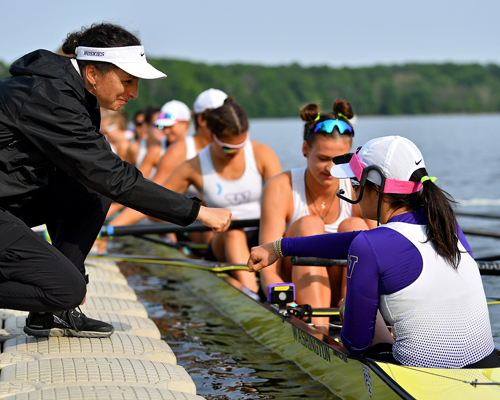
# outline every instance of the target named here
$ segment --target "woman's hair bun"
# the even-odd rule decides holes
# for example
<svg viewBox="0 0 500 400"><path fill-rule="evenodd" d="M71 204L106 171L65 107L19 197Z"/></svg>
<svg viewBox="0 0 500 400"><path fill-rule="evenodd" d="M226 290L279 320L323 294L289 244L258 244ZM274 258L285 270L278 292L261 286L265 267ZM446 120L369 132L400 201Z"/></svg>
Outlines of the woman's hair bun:
<svg viewBox="0 0 500 400"><path fill-rule="evenodd" d="M65 54L70 55L75 55L75 51L78 46L79 41L82 35L81 32L73 32L69 34L68 35L62 46L62 50Z"/></svg>
<svg viewBox="0 0 500 400"><path fill-rule="evenodd" d="M225 99L223 104L225 104L234 103L235 101L234 97L231 96L227 96L229 97L225 97L227 98Z"/></svg>
<svg viewBox="0 0 500 400"><path fill-rule="evenodd" d="M350 104L347 100L341 99L336 99L333 104L333 111L338 114L340 113L341 114L345 116L349 119L353 118L354 114L354 113Z"/></svg>
<svg viewBox="0 0 500 400"><path fill-rule="evenodd" d="M313 121L317 118L320 111L320 110L319 106L315 103L311 103L301 108L300 115L300 116L303 121Z"/></svg>

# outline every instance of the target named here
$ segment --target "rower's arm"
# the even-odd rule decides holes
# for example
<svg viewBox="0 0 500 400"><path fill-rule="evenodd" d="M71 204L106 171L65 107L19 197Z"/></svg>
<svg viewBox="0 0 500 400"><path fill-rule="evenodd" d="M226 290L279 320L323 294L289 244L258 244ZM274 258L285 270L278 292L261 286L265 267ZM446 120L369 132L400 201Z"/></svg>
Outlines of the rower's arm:
<svg viewBox="0 0 500 400"><path fill-rule="evenodd" d="M143 161L139 167L139 169L142 173L144 177L149 178L153 170L156 165L161 153L161 144L153 144L148 150L143 160Z"/></svg>
<svg viewBox="0 0 500 400"><path fill-rule="evenodd" d="M161 158L158 164L157 171L152 181L161 185L165 182L176 167L186 160L186 142L183 140L181 140L176 142L169 146L164 154Z"/></svg>
<svg viewBox="0 0 500 400"><path fill-rule="evenodd" d="M285 235L287 215L290 211L288 206L292 195L289 174L285 172L269 180L264 187L261 206L261 218L259 236L259 243L262 244L271 242ZM281 270L281 260L260 271L261 286L265 292L269 284L282 283L283 279L280 274Z"/></svg>
<svg viewBox="0 0 500 400"><path fill-rule="evenodd" d="M181 193L185 192L191 184L193 185L201 192L203 184L203 179L201 175L201 169L198 156L190 160L185 161L176 168L174 170L163 184L164 187L173 191Z"/></svg>

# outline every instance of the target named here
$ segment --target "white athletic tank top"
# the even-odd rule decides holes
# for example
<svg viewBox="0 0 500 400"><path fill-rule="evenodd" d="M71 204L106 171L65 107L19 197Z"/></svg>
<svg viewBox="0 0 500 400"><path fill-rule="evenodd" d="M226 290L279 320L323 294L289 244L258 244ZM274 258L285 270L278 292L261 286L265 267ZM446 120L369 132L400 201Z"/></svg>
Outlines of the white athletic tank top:
<svg viewBox="0 0 500 400"><path fill-rule="evenodd" d="M138 151L136 163L136 167L139 168L147 152L147 138L144 138L139 141L139 151Z"/></svg>
<svg viewBox="0 0 500 400"><path fill-rule="evenodd" d="M191 135L185 137L186 151L186 160L189 160L193 158L197 155L194 137ZM184 194L189 197L201 197L201 195L199 191L192 185L190 185Z"/></svg>
<svg viewBox="0 0 500 400"><path fill-rule="evenodd" d="M168 142L167 139L165 139L160 142L161 148L159 159L159 161L164 154L165 153L168 146ZM152 179L155 175L157 171L157 167L153 167L150 175L150 179Z"/></svg>
<svg viewBox="0 0 500 400"><path fill-rule="evenodd" d="M197 155L195 143L194 138L194 136L190 135L185 137L186 151L186 160L189 160L193 158Z"/></svg>
<svg viewBox="0 0 500 400"><path fill-rule="evenodd" d="M251 140L244 146L245 170L243 174L239 179L233 180L227 180L218 175L214 168L209 145L199 152L199 156L203 181L203 187L201 193L203 200L208 207L229 208L232 213L232 218L242 220L249 219L260 218L260 204L262 193L263 183L263 179L257 167L254 155Z"/></svg>
<svg viewBox="0 0 500 400"><path fill-rule="evenodd" d="M459 242L461 261L456 270L441 257L437 255L431 243L426 241L425 226L394 222L383 225L402 234L419 250L423 260L423 268L420 276L409 286L393 294L381 296L379 307L386 322L393 326L393 331L397 339L393 347L393 355L401 364L421 367L431 367L459 368L483 359L494 350L494 346L486 299L478 267L475 261ZM435 343L432 347L421 345L428 342Z"/></svg>
<svg viewBox="0 0 500 400"><path fill-rule="evenodd" d="M294 206L292 217L286 224L286 230L288 230L294 222L304 216L310 215L307 204L305 182L305 177L306 167L302 168L296 168L291 170L291 174L293 195L293 208ZM353 216L352 207L350 203L340 200L340 210L338 219L333 224L325 224L325 233L336 233L341 222L346 219ZM350 179L339 179L339 185L340 189L344 189L346 195L352 198Z"/></svg>

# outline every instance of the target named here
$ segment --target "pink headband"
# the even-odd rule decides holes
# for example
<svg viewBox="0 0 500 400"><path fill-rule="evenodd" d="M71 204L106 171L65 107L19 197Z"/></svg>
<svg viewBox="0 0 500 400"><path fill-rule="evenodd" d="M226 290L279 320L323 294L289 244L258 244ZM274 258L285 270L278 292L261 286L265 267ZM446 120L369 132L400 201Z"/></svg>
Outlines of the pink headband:
<svg viewBox="0 0 500 400"><path fill-rule="evenodd" d="M403 194L409 194L414 193L422 189L423 185L419 182L406 181L402 181L394 179L385 179L384 193ZM361 162L356 151L353 155L349 163L349 165L358 180L360 181L362 176L363 171L365 167Z"/></svg>

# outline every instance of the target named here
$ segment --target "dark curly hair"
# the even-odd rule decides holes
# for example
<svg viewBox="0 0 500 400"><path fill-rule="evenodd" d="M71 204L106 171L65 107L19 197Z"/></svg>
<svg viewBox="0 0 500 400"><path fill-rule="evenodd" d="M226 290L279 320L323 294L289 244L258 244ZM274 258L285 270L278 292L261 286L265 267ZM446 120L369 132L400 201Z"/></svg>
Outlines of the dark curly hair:
<svg viewBox="0 0 500 400"><path fill-rule="evenodd" d="M83 26L80 31L76 31L68 34L62 46L62 51L66 54L71 55L75 55L76 48L79 46L92 47L103 47L101 48L112 47L137 46L141 44L140 40L133 34L122 27L118 25L107 23L101 23L99 24L93 24L88 28ZM85 77L85 70L87 65L93 65L100 73L107 73L117 68L115 65L107 62L91 61L87 61L77 60L82 76Z"/></svg>

